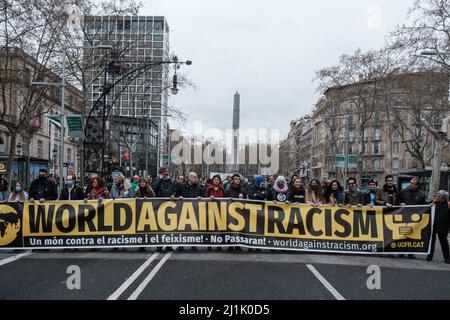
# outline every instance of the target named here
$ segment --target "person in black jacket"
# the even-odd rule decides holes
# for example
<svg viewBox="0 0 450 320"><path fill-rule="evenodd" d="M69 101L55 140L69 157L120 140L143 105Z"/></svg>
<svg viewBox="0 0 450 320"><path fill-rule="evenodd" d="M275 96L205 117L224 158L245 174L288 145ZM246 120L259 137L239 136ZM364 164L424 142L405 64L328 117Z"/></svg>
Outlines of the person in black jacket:
<svg viewBox="0 0 450 320"><path fill-rule="evenodd" d="M85 199L85 195L82 188L76 184L71 175L68 175L66 179L65 185L61 192L59 200L83 200Z"/></svg>
<svg viewBox="0 0 450 320"><path fill-rule="evenodd" d="M450 264L450 260L449 245L447 238L450 225L450 221L449 194L446 190L442 190L434 197L433 202L435 205L435 218L432 238L431 241L431 247L430 256L429 254L426 261L432 261L435 249L435 244L437 236L440 242L443 254L444 260L446 264Z"/></svg>
<svg viewBox="0 0 450 320"><path fill-rule="evenodd" d="M267 201L269 196L269 193L266 184L266 180L264 176L258 176L253 184L248 190L248 195L249 199Z"/></svg>
<svg viewBox="0 0 450 320"><path fill-rule="evenodd" d="M170 177L170 169L168 168L164 168L164 167L160 169L159 174L160 174L158 179L154 182L152 188L155 194L155 197L160 198L169 198L174 197L174 196L176 192L176 184Z"/></svg>
<svg viewBox="0 0 450 320"><path fill-rule="evenodd" d="M232 182L231 184L226 191L226 192L225 196L230 198L241 199L245 199L247 198L247 194L241 184L241 178L239 174L234 174L232 178Z"/></svg>
<svg viewBox="0 0 450 320"><path fill-rule="evenodd" d="M48 173L46 169L40 169L38 175L40 176L31 183L29 194L29 198L31 202L33 202L38 199L41 203L46 201L57 200L58 196L57 188L56 184L52 182L47 179L47 175Z"/></svg>
<svg viewBox="0 0 450 320"><path fill-rule="evenodd" d="M427 200L427 198L426 194L419 189L418 180L417 178L412 178L410 182L410 186L408 188L401 191L399 196L400 200L402 206L409 205L423 205L427 204L426 198Z"/></svg>
<svg viewBox="0 0 450 320"><path fill-rule="evenodd" d="M297 177L292 182L289 188L287 195L287 200L292 203L298 203L302 204L306 203L306 199L305 194L306 196L306 191L302 183L301 179Z"/></svg>
<svg viewBox="0 0 450 320"><path fill-rule="evenodd" d="M188 175L188 181L182 185L178 185L178 187L176 191L176 195L177 197L188 198L200 198L204 195L205 191L201 184L199 183L197 175L195 172L190 172Z"/></svg>

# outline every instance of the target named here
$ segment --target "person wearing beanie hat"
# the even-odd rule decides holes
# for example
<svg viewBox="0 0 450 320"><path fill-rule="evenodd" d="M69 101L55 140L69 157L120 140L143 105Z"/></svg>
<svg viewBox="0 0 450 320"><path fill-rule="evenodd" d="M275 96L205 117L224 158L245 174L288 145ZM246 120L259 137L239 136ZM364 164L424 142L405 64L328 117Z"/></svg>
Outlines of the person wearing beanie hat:
<svg viewBox="0 0 450 320"><path fill-rule="evenodd" d="M261 200L265 201L268 200L269 194L266 184L266 180L264 176L257 176L254 183L253 184L249 189L248 195L250 200L251 199L256 200Z"/></svg>

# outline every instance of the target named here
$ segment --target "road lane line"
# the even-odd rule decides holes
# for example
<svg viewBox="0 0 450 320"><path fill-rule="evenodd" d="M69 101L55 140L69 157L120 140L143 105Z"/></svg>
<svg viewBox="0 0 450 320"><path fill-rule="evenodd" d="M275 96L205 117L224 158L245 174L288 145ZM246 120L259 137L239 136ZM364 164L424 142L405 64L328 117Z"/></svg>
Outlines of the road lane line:
<svg viewBox="0 0 450 320"><path fill-rule="evenodd" d="M314 267L314 266L308 264L307 266L308 268L314 275L325 287L337 300L347 300L327 281Z"/></svg>
<svg viewBox="0 0 450 320"><path fill-rule="evenodd" d="M146 262L139 267L132 275L132 276L127 279L116 291L107 298L107 300L117 300L120 296L142 273L158 256L160 254L156 252L150 258L146 260Z"/></svg>
<svg viewBox="0 0 450 320"><path fill-rule="evenodd" d="M2 260L0 260L0 266L2 266L12 262L18 260L31 254L32 253L31 251L27 251L27 252L22 253L15 256L10 257Z"/></svg>
<svg viewBox="0 0 450 320"><path fill-rule="evenodd" d="M146 287L156 274L170 257L173 253L174 252L168 252L163 258L150 273L138 287L130 296L127 300L136 300L138 297Z"/></svg>

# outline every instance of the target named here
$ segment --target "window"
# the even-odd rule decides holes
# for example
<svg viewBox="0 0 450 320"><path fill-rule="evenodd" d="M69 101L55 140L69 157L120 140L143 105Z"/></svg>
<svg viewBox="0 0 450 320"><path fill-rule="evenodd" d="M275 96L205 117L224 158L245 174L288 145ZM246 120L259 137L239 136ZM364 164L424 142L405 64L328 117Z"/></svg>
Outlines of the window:
<svg viewBox="0 0 450 320"><path fill-rule="evenodd" d="M39 158L43 158L43 141L39 140L38 139L37 148L37 154Z"/></svg>
<svg viewBox="0 0 450 320"><path fill-rule="evenodd" d="M381 140L381 129L378 128L374 130L374 140L378 140L377 141Z"/></svg>
<svg viewBox="0 0 450 320"><path fill-rule="evenodd" d="M155 21L154 24L154 33L162 33L164 29L163 25L163 21Z"/></svg>
<svg viewBox="0 0 450 320"><path fill-rule="evenodd" d="M399 169L400 167L400 160L398 159L393 159L392 165L393 169Z"/></svg>
<svg viewBox="0 0 450 320"><path fill-rule="evenodd" d="M380 124L381 122L381 112L377 111L374 114L374 123L376 124Z"/></svg>
<svg viewBox="0 0 450 320"><path fill-rule="evenodd" d="M155 41L163 41L163 35L155 35L154 38Z"/></svg>
<svg viewBox="0 0 450 320"><path fill-rule="evenodd" d="M372 164L373 168L373 170L380 170L381 163L380 160L373 160Z"/></svg>
<svg viewBox="0 0 450 320"><path fill-rule="evenodd" d="M378 142L374 142L373 145L373 153L376 154L380 154L380 143Z"/></svg>
<svg viewBox="0 0 450 320"><path fill-rule="evenodd" d="M397 142L393 144L393 153L397 154L400 153L400 144Z"/></svg>
<svg viewBox="0 0 450 320"><path fill-rule="evenodd" d="M354 117L351 115L350 114L347 118L348 126L353 126L354 124Z"/></svg>
<svg viewBox="0 0 450 320"><path fill-rule="evenodd" d="M154 42L153 45L154 48L163 48L163 42Z"/></svg>

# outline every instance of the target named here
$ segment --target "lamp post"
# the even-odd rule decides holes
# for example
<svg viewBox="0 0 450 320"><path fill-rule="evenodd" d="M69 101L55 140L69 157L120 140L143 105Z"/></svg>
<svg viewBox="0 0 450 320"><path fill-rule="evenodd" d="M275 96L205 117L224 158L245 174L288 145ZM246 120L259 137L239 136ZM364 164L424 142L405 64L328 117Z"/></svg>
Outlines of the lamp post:
<svg viewBox="0 0 450 320"><path fill-rule="evenodd" d="M61 129L60 152L59 167L60 173L59 175L61 180L59 186L58 194L62 194L61 193L63 187L62 178L63 180L64 154L64 149L65 127L65 123L64 119L65 115L65 76L67 49L112 49L112 46L108 45L99 45L95 46L67 46L63 47L62 66L61 79L61 83L37 82L32 82L32 85L39 85L61 87L61 100L60 123Z"/></svg>

